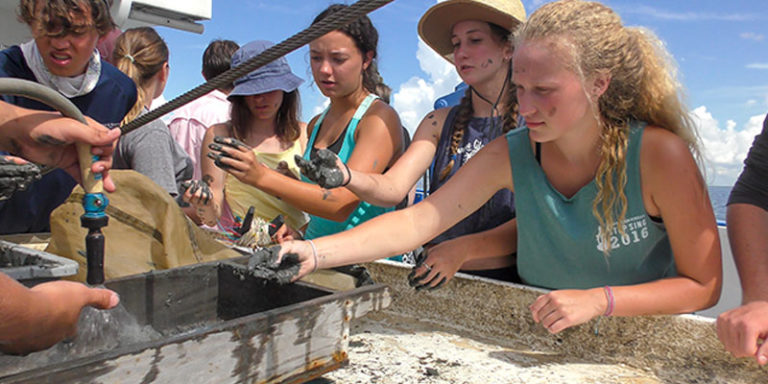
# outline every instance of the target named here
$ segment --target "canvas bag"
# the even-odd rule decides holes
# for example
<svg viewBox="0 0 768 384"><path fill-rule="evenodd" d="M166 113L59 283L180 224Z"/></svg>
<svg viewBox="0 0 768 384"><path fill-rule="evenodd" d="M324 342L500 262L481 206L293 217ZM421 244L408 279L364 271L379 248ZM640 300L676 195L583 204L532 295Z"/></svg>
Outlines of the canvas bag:
<svg viewBox="0 0 768 384"><path fill-rule="evenodd" d="M109 219L108 225L101 229L105 239L104 273L107 280L140 273L242 256L219 242L189 219L179 207L176 201L163 189L144 175L130 170L111 170L110 174L117 187L117 192L105 194L110 202L105 211ZM51 214L51 240L45 251L78 261L80 267L73 279L84 282L86 277L85 238L88 229L81 227L80 218L84 212L82 201L84 190L78 185L67 200Z"/></svg>

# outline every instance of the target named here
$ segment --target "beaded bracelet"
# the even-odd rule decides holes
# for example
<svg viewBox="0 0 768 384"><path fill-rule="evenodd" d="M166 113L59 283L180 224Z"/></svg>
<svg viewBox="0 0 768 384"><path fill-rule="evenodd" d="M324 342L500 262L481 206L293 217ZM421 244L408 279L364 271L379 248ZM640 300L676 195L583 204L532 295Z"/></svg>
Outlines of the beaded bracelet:
<svg viewBox="0 0 768 384"><path fill-rule="evenodd" d="M610 286L604 286L604 291L606 296L608 300L608 304L605 312L602 316L611 316L614 310L615 305L615 301L612 289Z"/></svg>

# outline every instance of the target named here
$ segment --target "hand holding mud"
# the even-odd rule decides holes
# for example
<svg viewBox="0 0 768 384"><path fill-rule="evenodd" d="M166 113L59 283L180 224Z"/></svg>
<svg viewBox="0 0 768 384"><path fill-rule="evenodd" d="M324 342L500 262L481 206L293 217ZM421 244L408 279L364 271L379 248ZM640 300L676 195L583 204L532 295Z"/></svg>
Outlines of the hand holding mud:
<svg viewBox="0 0 768 384"><path fill-rule="evenodd" d="M348 185L351 179L351 174L347 165L340 160L336 154L327 149L319 149L314 157L309 161L300 156L296 155L295 160L297 165L300 169L302 174L322 187L328 189L342 187Z"/></svg>
<svg viewBox="0 0 768 384"><path fill-rule="evenodd" d="M300 242L295 241L287 243L287 247L280 245L258 250L250 256L248 264L248 270L251 275L282 284L294 282L308 273L316 269L317 265L312 255L313 250L309 248L309 255L303 247L309 247L308 242L302 241ZM303 251L299 253L295 252L296 248Z"/></svg>
<svg viewBox="0 0 768 384"><path fill-rule="evenodd" d="M207 157L213 160L215 165L221 169L231 174L241 181L247 184L256 185L264 170L269 169L257 159L251 147L237 139L228 137L215 136L213 142L207 147L212 151L207 153Z"/></svg>
<svg viewBox="0 0 768 384"><path fill-rule="evenodd" d="M41 172L39 167L22 159L11 156L2 156L0 159L0 201L8 199L17 191L26 190L31 183L41 178Z"/></svg>

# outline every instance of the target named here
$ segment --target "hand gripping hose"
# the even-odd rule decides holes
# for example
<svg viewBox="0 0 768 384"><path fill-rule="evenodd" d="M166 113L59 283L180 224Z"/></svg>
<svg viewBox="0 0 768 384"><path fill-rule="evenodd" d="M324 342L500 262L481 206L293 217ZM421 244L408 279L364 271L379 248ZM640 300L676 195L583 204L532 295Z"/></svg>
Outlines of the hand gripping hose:
<svg viewBox="0 0 768 384"><path fill-rule="evenodd" d="M83 199L83 205L85 212L81 217L81 225L89 230L86 236L87 272L87 282L92 285L104 283L103 263L104 257L104 237L100 229L108 224L108 218L104 212L109 202L103 192L103 182L100 174L94 174L91 170L92 162L98 160L98 156L91 155L90 151L91 147L86 144L76 143L85 195ZM52 89L31 81L13 78L0 78L0 94L21 96L41 102L59 111L63 115L74 119L84 124L88 124L80 110L65 97Z"/></svg>

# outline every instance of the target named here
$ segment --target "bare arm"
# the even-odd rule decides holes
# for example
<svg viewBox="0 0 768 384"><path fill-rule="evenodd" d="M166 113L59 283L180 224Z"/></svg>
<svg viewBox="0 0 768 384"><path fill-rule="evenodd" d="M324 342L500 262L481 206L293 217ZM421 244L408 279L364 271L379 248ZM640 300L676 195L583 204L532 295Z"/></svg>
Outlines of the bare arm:
<svg viewBox="0 0 768 384"><path fill-rule="evenodd" d="M704 181L692 156L684 142L669 131L647 126L644 133L641 154L641 174L645 206L648 213L653 216L661 216L668 233L678 275L672 277L635 285L617 286L612 288L615 304L612 314L620 316L687 313L707 308L715 304L719 297L722 278L720 247L716 223ZM609 302L608 296L602 287L585 290L560 290L541 297L532 305L534 320L539 321L553 334L571 326L583 323L606 312Z"/></svg>
<svg viewBox="0 0 768 384"><path fill-rule="evenodd" d="M346 188L353 192L362 200L378 206L392 206L398 204L418 181L430 165L435 154L444 122L447 115L448 108L431 112L422 120L415 134L412 142L406 151L397 161L394 165L383 174L362 172L351 170L350 180Z"/></svg>
<svg viewBox="0 0 768 384"><path fill-rule="evenodd" d="M488 144L456 173L452 178L435 193L425 200L408 208L384 214L366 222L348 231L314 240L317 251L318 268L324 268L370 261L404 252L413 249L442 232L479 208L497 191L502 188L512 188L511 172L506 137L500 137ZM280 254L297 253L302 264L297 279L315 268L313 250L307 242L290 242L284 244Z"/></svg>
<svg viewBox="0 0 768 384"><path fill-rule="evenodd" d="M517 249L517 218L485 231L458 237L442 242L428 249L426 259L414 268L411 278L414 284L421 284L425 287L435 287L450 280L459 269L468 270L479 270L505 268L514 265L516 261L514 254Z"/></svg>
<svg viewBox="0 0 768 384"><path fill-rule="evenodd" d="M337 221L345 221L361 200L353 193L345 188L326 189L288 177L263 165L245 148L237 149L226 147L221 152L229 154L230 158L222 158L221 163L231 168L226 170L243 182L250 184L310 214ZM399 149L401 135L399 119L392 108L382 103L375 103L358 125L355 148L347 163L350 169L373 173L381 173L394 159Z"/></svg>
<svg viewBox="0 0 768 384"><path fill-rule="evenodd" d="M188 202L194 207L196 215L205 225L211 226L215 226L218 219L222 214L222 206L224 199L224 191L226 172L216 166L213 161L207 155L210 151L208 145L212 143L215 136L229 136L229 130L225 124L219 124L211 126L206 132L200 151L200 160L202 179L208 186L211 192L211 196L209 200L202 199L201 190L193 196L188 189L184 195L184 200Z"/></svg>
<svg viewBox="0 0 768 384"><path fill-rule="evenodd" d="M768 282L766 278L768 274L768 212L759 207L748 204L730 204L727 211L727 226L729 238L733 254L738 270L742 287L742 300L744 304L757 300L768 301Z"/></svg>
<svg viewBox="0 0 768 384"><path fill-rule="evenodd" d="M0 274L0 343L0 350L9 353L26 353L47 348L65 338L74 336L81 309L87 305L102 309L112 308L120 302L116 293L106 289L89 288L81 283L62 281L39 284L30 290L4 274Z"/></svg>

